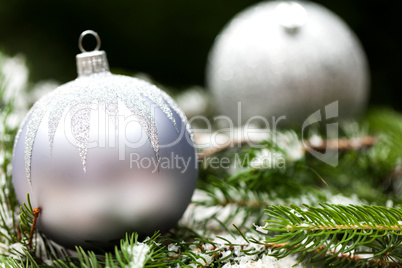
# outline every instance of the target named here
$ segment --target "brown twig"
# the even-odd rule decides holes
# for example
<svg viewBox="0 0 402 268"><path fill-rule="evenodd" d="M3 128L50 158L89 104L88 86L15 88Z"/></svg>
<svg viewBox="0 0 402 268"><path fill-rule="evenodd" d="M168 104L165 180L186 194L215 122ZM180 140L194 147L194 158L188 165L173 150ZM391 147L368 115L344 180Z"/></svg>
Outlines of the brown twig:
<svg viewBox="0 0 402 268"><path fill-rule="evenodd" d="M30 232L30 234L28 242L28 246L31 250L32 248L32 242L34 233L36 226L37 220L39 216L41 209L39 208L35 208L33 211L34 216L32 226Z"/></svg>
<svg viewBox="0 0 402 268"><path fill-rule="evenodd" d="M318 144L315 144L308 141L305 141L305 145L310 148L317 151L336 150L344 151L349 150L359 150L370 147L376 144L377 140L375 137L369 136L365 136L363 137L347 139L336 139L324 140Z"/></svg>
<svg viewBox="0 0 402 268"><path fill-rule="evenodd" d="M363 137L347 139L335 139L323 140L318 144L312 143L306 140L303 142L304 148L308 148L316 151L337 150L343 151L350 150L359 150L370 147L376 144L377 140L374 136L365 136ZM255 143L256 141L243 139L239 140L233 140L222 145L214 147L209 147L205 149L198 153L198 158L201 160L206 158L231 147L244 145L244 144L252 142ZM197 136L195 138L196 143L201 138Z"/></svg>
<svg viewBox="0 0 402 268"><path fill-rule="evenodd" d="M328 254L336 255L336 258L341 259L351 260L357 262L362 262L365 260L360 257L355 255L342 253L338 253L337 251L333 250L329 250L325 253ZM390 267L392 268L401 267L399 263L391 262L387 262L386 260L382 260L377 258L378 259L373 259L369 261L368 262L369 265L379 265L379 267ZM319 248L314 250L314 252L318 253L325 248L324 246L320 246ZM387 253L384 253L382 257L387 258ZM321 255L325 255L324 253Z"/></svg>
<svg viewBox="0 0 402 268"><path fill-rule="evenodd" d="M15 225L16 236L17 240L21 240L21 236L22 237L20 229L18 225Z"/></svg>
<svg viewBox="0 0 402 268"><path fill-rule="evenodd" d="M242 145L247 143L247 141L245 140L240 140L238 141L232 141L222 145L215 147L210 147L205 149L198 153L198 158L201 160L220 152L231 147Z"/></svg>

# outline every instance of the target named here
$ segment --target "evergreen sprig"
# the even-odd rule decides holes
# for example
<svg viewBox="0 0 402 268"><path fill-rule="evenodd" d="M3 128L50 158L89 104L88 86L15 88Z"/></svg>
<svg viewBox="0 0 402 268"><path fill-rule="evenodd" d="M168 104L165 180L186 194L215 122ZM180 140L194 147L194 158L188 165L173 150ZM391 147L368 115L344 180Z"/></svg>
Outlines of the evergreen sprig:
<svg viewBox="0 0 402 268"><path fill-rule="evenodd" d="M320 204L320 208L307 205L303 207L294 205L288 206L271 206L266 212L269 218L267 227L262 228L277 235L267 239L267 243L278 244L283 246L276 247L273 256L281 258L290 254L298 253L303 261L308 258L312 260L325 256L324 260L332 265L346 265L349 260L356 264L371 264L386 267L399 267L402 263L402 213L400 209L379 206L359 205L350 205Z"/></svg>
<svg viewBox="0 0 402 268"><path fill-rule="evenodd" d="M55 260L54 263L56 267L62 268L83 267L87 268L94 267L109 267L113 268L122 267L157 267L166 266L165 260L166 258L164 250L163 252L164 246L157 242L160 235L156 233L151 237L142 242L138 242L138 234L134 233L130 235L128 233L125 238L121 240L120 245L115 247L114 253L110 252L106 252L103 254L85 250L81 247L76 247L77 257L69 257L65 260Z"/></svg>

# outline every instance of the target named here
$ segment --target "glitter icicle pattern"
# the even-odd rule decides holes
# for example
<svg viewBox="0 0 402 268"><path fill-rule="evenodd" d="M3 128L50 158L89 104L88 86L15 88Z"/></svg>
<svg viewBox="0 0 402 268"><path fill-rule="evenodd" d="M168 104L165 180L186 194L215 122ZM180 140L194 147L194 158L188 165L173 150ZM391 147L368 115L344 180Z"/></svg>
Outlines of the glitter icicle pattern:
<svg viewBox="0 0 402 268"><path fill-rule="evenodd" d="M112 116L112 120L118 129L119 102L123 103L136 118L147 135L157 159L159 159L159 142L157 129L153 111L154 107L159 108L166 116L175 128L178 133L179 131L173 114L173 110L179 116L186 127L187 130L191 129L184 115L170 97L158 88L144 81L130 77L118 75L114 75L109 72L104 72L85 76L80 76L75 80L61 86L51 93L38 101L31 110L30 114L27 118L28 122L25 137L25 164L26 176L31 185L31 164L32 152L37 132L44 118L47 116L48 120L48 137L50 154L53 148L54 137L60 121L68 114L71 116L71 131L76 141L76 144L84 172L86 164L86 157L88 149L91 113L91 106L95 103L103 103L108 107L116 107L115 111L108 111L108 115Z"/></svg>
<svg viewBox="0 0 402 268"><path fill-rule="evenodd" d="M43 120L47 115L48 138L50 155L52 153L55 136L60 122L67 116L71 116L71 133L75 142L84 172L86 172L87 155L91 125L91 114L93 105L105 105L109 122L115 125L117 132L119 128L119 105L124 105L136 119L147 136L157 159L159 162L159 141L155 117L155 108L160 109L173 125L177 133L179 132L173 112L178 115L191 139L193 139L190 126L184 114L169 96L157 87L139 79L110 73L105 51L98 51L100 40L96 32L89 30L82 33L79 40L79 47L83 53L77 55L78 78L59 87L39 100L30 111L26 119L27 125L26 129L24 149L25 171L28 181L31 186L31 167L32 155L35 139ZM96 38L98 43L96 49L90 52L85 51L82 46L82 39L86 34L91 34ZM18 134L17 141L21 136Z"/></svg>
<svg viewBox="0 0 402 268"><path fill-rule="evenodd" d="M100 50L100 39L96 32L88 30L81 34L78 42L81 53L76 56L78 78L60 86L38 100L30 110L18 132L15 141L12 163L12 181L19 204L24 205L29 201L33 208L40 208L42 212L38 219L37 229L52 241L67 249L74 249L77 245L86 250L107 250L116 246L126 233L135 232L142 236L152 235L155 231L166 232L175 226L187 208L197 184L198 170L197 153L189 123L184 114L171 97L153 84L134 77L111 74L105 52ZM98 41L94 51L86 51L82 46L82 38L89 34ZM68 218L63 211L69 211Z"/></svg>

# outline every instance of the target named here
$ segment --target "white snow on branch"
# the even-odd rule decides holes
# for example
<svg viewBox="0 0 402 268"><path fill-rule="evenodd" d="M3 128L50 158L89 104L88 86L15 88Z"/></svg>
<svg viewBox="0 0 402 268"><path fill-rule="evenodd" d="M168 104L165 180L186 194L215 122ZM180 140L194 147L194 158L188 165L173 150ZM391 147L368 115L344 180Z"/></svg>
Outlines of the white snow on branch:
<svg viewBox="0 0 402 268"><path fill-rule="evenodd" d="M263 228L265 228L269 226L268 223L264 223L266 224L264 226L260 226L255 224L253 224L256 229L256 231L257 231L264 234L268 234L269 231Z"/></svg>
<svg viewBox="0 0 402 268"><path fill-rule="evenodd" d="M149 245L140 242L138 243L137 243L131 247L127 248L127 250L131 258L131 260L127 267L134 268L140 268L144 267L147 258L146 258L149 251L151 249Z"/></svg>
<svg viewBox="0 0 402 268"><path fill-rule="evenodd" d="M211 244L202 244L202 250L194 245L192 249L196 260L200 264L193 263L191 267L199 267L198 264L208 265L214 261L214 258L218 258L225 268L242 268L246 267L253 268L288 268L293 267L300 268L300 265L296 265L297 261L294 257L289 256L280 260L267 255L271 253L271 250L262 244L257 244L246 241L242 236L237 236L224 235L220 236L211 237ZM251 238L253 234L246 234L246 237ZM249 252L254 252L254 254L249 254ZM258 240L264 239L260 237Z"/></svg>
<svg viewBox="0 0 402 268"><path fill-rule="evenodd" d="M276 259L276 258L265 255L262 258L255 261L249 261L241 262L238 264L230 264L228 263L223 266L223 268L288 268L292 267L299 268L304 267L300 265L293 266L297 263L297 260L292 256L288 256L282 259Z"/></svg>
<svg viewBox="0 0 402 268"><path fill-rule="evenodd" d="M21 96L19 96L21 92L26 88L28 80L28 76L29 72L25 62L25 57L20 55L11 58L3 56L3 60L0 68L0 72L3 78L3 82L6 88L5 95L4 93L3 100L6 102L10 101L17 96L20 97L15 100L20 100ZM16 104L24 105L24 103L17 101ZM16 106L19 108L19 105Z"/></svg>

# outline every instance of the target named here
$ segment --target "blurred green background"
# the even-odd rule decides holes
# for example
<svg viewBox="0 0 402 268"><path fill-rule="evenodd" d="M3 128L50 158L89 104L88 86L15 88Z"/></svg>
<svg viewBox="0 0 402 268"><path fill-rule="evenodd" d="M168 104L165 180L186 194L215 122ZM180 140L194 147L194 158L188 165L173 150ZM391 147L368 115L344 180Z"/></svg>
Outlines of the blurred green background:
<svg viewBox="0 0 402 268"><path fill-rule="evenodd" d="M57 1L43 0L0 0L0 50L12 55L20 53L25 55L30 72L30 81L38 81L44 79L55 79L62 83L76 78L75 55L79 53L77 43L80 33L88 28L98 32L103 42L101 48L107 52L110 65L116 71L131 74L139 72L148 74L156 81L179 90L192 85L204 85L205 67L209 51L216 36L227 22L236 14L245 8L260 1L252 0L143 0L88 1L62 0ZM400 92L402 88L401 72L402 68L401 14L402 0L396 0L326 0L317 1L339 15L352 29L360 39L368 57L371 71L371 95L370 104L375 105L387 105L401 111L402 107ZM87 37L85 47L94 48L94 41Z"/></svg>

